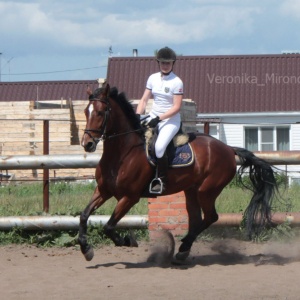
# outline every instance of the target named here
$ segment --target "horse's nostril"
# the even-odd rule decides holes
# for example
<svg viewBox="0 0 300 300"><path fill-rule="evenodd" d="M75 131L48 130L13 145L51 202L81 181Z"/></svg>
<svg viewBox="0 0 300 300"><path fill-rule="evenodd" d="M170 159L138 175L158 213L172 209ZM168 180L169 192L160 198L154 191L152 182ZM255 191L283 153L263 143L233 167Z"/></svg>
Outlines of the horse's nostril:
<svg viewBox="0 0 300 300"><path fill-rule="evenodd" d="M88 142L84 147L85 151L88 152L94 152L96 150L96 146L94 142L90 141L92 142Z"/></svg>

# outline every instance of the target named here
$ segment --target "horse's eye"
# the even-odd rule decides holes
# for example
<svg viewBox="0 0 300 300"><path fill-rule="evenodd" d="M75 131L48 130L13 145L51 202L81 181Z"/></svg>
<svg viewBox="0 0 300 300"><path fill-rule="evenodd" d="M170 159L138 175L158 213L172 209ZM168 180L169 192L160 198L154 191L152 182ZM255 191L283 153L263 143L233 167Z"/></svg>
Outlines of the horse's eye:
<svg viewBox="0 0 300 300"><path fill-rule="evenodd" d="M97 116L104 116L104 112L102 111L98 111L97 114Z"/></svg>

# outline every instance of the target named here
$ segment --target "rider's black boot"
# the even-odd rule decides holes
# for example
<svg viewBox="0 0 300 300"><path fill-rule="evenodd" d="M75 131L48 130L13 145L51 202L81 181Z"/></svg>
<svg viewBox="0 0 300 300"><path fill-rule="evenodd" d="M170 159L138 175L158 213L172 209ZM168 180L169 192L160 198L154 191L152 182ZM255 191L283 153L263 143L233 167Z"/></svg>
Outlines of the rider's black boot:
<svg viewBox="0 0 300 300"><path fill-rule="evenodd" d="M168 158L166 154L164 154L163 157L157 159L157 176L158 178L154 181L153 182L151 190L154 193L160 194L165 191L167 180L168 162Z"/></svg>

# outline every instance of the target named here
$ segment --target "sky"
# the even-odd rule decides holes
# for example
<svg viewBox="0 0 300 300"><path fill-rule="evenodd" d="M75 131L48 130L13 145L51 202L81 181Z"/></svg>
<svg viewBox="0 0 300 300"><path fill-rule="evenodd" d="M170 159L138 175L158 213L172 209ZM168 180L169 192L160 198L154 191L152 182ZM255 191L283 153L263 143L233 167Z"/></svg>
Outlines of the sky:
<svg viewBox="0 0 300 300"><path fill-rule="evenodd" d="M138 49L138 56L154 56L155 51L166 46L171 47L178 55L209 55L280 54L284 51L300 51L300 0L150 0L39 0L20 0L18 1L0 1L0 82L64 80L92 80L106 77L108 58L133 56L133 49Z"/></svg>

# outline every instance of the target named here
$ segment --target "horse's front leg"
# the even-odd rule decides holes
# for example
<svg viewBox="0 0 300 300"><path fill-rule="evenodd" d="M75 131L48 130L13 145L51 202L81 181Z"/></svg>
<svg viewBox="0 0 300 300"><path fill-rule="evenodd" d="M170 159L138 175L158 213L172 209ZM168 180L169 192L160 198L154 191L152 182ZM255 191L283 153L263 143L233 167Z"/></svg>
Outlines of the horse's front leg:
<svg viewBox="0 0 300 300"><path fill-rule="evenodd" d="M97 186L91 199L91 200L85 209L80 215L79 232L79 234L78 241L80 245L81 251L85 257L86 260L88 261L92 260L94 254L92 246L88 244L87 239L87 225L88 219L92 212L93 212L103 204L106 200L110 198L109 196L104 197L101 195Z"/></svg>
<svg viewBox="0 0 300 300"><path fill-rule="evenodd" d="M125 215L139 200L139 198L133 198L123 197L117 204L114 211L106 225L104 227L104 233L113 241L116 246L120 246L137 247L138 245L133 235L122 237L118 234L115 230L117 224Z"/></svg>

